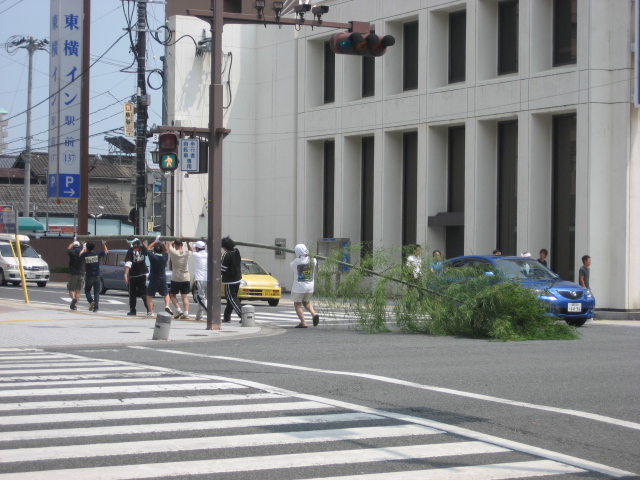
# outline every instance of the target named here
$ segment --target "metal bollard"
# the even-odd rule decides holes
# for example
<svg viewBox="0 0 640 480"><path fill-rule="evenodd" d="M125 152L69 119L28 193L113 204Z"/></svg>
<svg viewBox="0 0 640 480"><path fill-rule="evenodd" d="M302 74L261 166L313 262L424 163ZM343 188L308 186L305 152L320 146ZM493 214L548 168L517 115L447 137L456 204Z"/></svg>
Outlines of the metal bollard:
<svg viewBox="0 0 640 480"><path fill-rule="evenodd" d="M163 312L157 314L156 322L153 334L152 340L168 340L171 322L172 317L168 314Z"/></svg>
<svg viewBox="0 0 640 480"><path fill-rule="evenodd" d="M250 305L242 305L242 327L255 327L254 306Z"/></svg>

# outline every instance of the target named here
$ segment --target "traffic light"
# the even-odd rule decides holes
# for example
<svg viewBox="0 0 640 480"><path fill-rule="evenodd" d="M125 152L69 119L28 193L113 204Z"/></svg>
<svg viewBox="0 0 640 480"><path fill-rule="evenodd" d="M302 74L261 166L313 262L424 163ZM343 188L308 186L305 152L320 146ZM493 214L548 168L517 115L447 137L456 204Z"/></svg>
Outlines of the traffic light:
<svg viewBox="0 0 640 480"><path fill-rule="evenodd" d="M380 37L374 33L364 34L356 32L350 33L340 33L332 35L330 42L330 47L333 52L337 54L344 54L365 56L374 57L381 56L386 52L386 48L395 44L395 38L390 35Z"/></svg>
<svg viewBox="0 0 640 480"><path fill-rule="evenodd" d="M161 133L159 137L159 151L160 155L159 162L159 166L162 171L176 171L178 165L179 138L177 134L172 132L170 133Z"/></svg>

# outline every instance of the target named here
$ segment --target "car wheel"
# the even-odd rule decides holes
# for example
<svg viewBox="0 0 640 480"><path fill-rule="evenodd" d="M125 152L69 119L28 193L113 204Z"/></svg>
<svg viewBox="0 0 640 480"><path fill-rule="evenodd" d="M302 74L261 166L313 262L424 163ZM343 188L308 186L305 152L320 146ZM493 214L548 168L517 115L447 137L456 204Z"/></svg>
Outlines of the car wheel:
<svg viewBox="0 0 640 480"><path fill-rule="evenodd" d="M42 288L45 287L46 287L47 283L48 282L37 282L37 286Z"/></svg>
<svg viewBox="0 0 640 480"><path fill-rule="evenodd" d="M8 282L7 281L4 274L4 271L0 269L0 285L2 286L6 286Z"/></svg>
<svg viewBox="0 0 640 480"><path fill-rule="evenodd" d="M270 306L276 307L279 303L279 299L274 299L272 300L268 300L269 307Z"/></svg>
<svg viewBox="0 0 640 480"><path fill-rule="evenodd" d="M99 286L100 295L101 294L105 294L107 291L107 289L104 284L102 277L100 277Z"/></svg>
<svg viewBox="0 0 640 480"><path fill-rule="evenodd" d="M15 286L19 286L20 284L20 282L12 282L12 285Z"/></svg>
<svg viewBox="0 0 640 480"><path fill-rule="evenodd" d="M565 319L565 320L568 325L576 327L580 327L584 325L587 319Z"/></svg>

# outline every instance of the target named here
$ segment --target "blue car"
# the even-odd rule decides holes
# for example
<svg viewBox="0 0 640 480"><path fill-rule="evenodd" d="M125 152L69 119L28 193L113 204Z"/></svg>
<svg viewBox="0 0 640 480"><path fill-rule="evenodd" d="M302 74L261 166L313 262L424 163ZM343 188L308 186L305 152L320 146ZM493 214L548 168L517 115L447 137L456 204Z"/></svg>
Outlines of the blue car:
<svg viewBox="0 0 640 480"><path fill-rule="evenodd" d="M521 257L492 255L485 256L465 256L453 258L442 264L444 272L449 268L475 267L483 270L486 275L496 275L500 278L518 282L523 286L529 289L541 300L549 305L549 309L552 314L566 321L567 324L578 327L583 325L587 320L594 317L595 311L595 299L590 290L572 282L563 280L556 274L535 260Z"/></svg>

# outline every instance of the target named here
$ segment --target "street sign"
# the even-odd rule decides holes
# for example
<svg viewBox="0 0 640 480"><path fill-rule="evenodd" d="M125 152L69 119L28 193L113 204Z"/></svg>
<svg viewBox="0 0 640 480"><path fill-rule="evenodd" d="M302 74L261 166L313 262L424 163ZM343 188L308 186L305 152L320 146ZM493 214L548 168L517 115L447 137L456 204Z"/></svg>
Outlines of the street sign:
<svg viewBox="0 0 640 480"><path fill-rule="evenodd" d="M134 137L135 135L134 107L134 104L130 102L126 102L123 106L124 122L124 135L127 137Z"/></svg>
<svg viewBox="0 0 640 480"><path fill-rule="evenodd" d="M13 234L17 233L17 219L16 212L12 206L0 205L0 233L6 233Z"/></svg>
<svg viewBox="0 0 640 480"><path fill-rule="evenodd" d="M83 39L83 0L52 0L49 20L51 44L50 58L49 113L49 155L48 198L78 199L80 195L80 146L81 86Z"/></svg>
<svg viewBox="0 0 640 480"><path fill-rule="evenodd" d="M186 172L199 172L199 139L184 139L184 138L180 140L180 161L181 171Z"/></svg>

